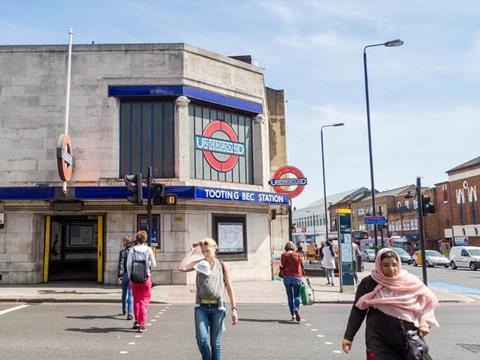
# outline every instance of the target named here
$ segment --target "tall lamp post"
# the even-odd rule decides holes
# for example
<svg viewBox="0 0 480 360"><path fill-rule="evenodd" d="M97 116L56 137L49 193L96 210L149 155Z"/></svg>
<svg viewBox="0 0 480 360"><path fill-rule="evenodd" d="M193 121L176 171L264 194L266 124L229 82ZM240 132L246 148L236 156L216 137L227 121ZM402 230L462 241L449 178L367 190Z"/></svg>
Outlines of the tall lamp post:
<svg viewBox="0 0 480 360"><path fill-rule="evenodd" d="M403 40L397 39L383 43L368 45L364 47L363 55L365 87L367 118L368 133L369 155L370 166L371 188L372 206L373 216L375 216L376 210L375 196L374 177L373 165L372 148L371 136L370 113L368 85L367 62L367 57L366 52L367 48L379 46L394 47L400 46L404 44ZM375 250L377 253L378 249L377 225L374 225Z"/></svg>
<svg viewBox="0 0 480 360"><path fill-rule="evenodd" d="M344 126L344 123L336 123L334 124L333 124L321 126L321 143L322 163L323 183L324 201L325 223L325 228L326 234L325 232L326 241L328 241L328 209L326 191L325 169L324 154L323 132L323 129L329 127L335 127Z"/></svg>

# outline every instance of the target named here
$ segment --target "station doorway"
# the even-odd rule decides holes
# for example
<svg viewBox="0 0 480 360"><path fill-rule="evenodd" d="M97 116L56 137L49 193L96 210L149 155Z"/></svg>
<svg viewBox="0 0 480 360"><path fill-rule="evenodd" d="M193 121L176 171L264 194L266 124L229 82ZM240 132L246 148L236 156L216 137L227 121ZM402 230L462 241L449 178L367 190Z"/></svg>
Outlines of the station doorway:
<svg viewBox="0 0 480 360"><path fill-rule="evenodd" d="M92 215L94 216L46 216L44 266L44 282L55 281L95 281L101 283L103 282L103 250L104 246L103 241L104 235L103 216Z"/></svg>

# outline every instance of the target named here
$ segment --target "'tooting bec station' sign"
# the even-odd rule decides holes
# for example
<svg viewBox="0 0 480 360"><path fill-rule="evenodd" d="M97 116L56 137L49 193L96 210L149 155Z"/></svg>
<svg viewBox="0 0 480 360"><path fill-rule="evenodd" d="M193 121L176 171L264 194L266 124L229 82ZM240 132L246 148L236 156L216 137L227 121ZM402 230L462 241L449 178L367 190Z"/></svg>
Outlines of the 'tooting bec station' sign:
<svg viewBox="0 0 480 360"><path fill-rule="evenodd" d="M208 125L204 130L202 136L195 136L195 148L203 151L204 156L210 166L214 169L220 172L227 172L234 168L238 161L239 156L245 156L246 152L245 144L238 141L238 137L235 131L229 124L223 121L216 120L208 124ZM226 159L223 155L227 154ZM219 156L215 155L217 154L222 154Z"/></svg>
<svg viewBox="0 0 480 360"><path fill-rule="evenodd" d="M195 187L195 199L216 200L224 201L241 202L260 203L278 205L283 205L288 204L288 196L284 194L267 193L251 191L228 189L213 188Z"/></svg>

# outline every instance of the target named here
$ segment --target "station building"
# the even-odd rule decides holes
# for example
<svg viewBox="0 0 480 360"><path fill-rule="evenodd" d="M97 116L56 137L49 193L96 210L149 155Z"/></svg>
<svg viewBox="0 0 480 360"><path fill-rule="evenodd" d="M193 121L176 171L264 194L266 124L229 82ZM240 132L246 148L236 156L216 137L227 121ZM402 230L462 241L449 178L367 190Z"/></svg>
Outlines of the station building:
<svg viewBox="0 0 480 360"><path fill-rule="evenodd" d="M229 263L234 281L265 280L271 279L271 255L273 247L288 240L288 222L283 215L288 204L288 196L274 193L268 183L271 175L286 159L283 93L266 88L263 69L252 64L248 57L226 57L185 44L134 44L94 45L73 45L70 110L68 134L72 140L73 172L65 194L59 177L57 140L64 131L64 122L67 64L67 45L26 46L0 46L0 280L0 284L14 284L85 280L111 284L116 282L118 257L123 236L145 228L147 223L146 207L129 204L123 178L128 174L142 173L145 178L149 165L153 168L154 184L164 184L165 193L177 195L177 206L154 206L152 243L156 245L157 268L153 272L154 284L188 284L194 282L194 275L177 272L176 267L192 243L209 235L219 242L219 256Z"/></svg>

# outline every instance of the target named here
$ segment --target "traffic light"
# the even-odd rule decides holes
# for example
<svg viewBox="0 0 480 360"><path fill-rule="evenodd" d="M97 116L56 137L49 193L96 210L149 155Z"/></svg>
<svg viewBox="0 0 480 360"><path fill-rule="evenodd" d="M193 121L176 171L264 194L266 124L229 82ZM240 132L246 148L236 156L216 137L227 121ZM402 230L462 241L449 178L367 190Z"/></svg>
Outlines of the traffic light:
<svg viewBox="0 0 480 360"><path fill-rule="evenodd" d="M136 205L143 205L143 198L142 177L142 173L138 173L133 175L126 175L124 179L127 190L132 194L126 198L128 201Z"/></svg>
<svg viewBox="0 0 480 360"><path fill-rule="evenodd" d="M157 184L153 186L153 194L152 192L153 205L176 205L177 201L176 195L168 194L164 195L164 189L163 185L159 184Z"/></svg>
<svg viewBox="0 0 480 360"><path fill-rule="evenodd" d="M435 212L435 207L433 203L431 201L429 196L423 196L422 202L423 208L422 207L423 215L431 214L434 214Z"/></svg>

